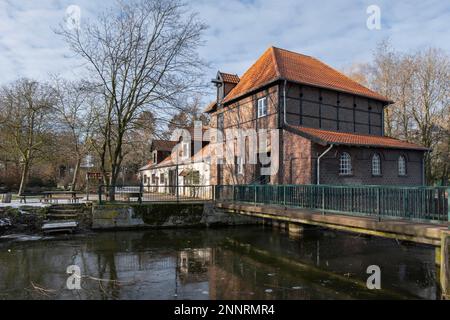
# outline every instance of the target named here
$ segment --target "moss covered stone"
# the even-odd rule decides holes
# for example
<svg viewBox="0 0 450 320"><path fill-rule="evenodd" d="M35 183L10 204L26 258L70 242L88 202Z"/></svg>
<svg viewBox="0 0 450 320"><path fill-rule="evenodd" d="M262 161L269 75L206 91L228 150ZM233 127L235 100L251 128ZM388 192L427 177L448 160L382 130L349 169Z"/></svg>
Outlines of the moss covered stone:
<svg viewBox="0 0 450 320"><path fill-rule="evenodd" d="M145 224L152 225L156 225L160 226L166 224L179 224L177 223L189 225L200 224L203 213L203 204L172 203L156 203L154 204L150 204L132 205L135 217L143 220Z"/></svg>

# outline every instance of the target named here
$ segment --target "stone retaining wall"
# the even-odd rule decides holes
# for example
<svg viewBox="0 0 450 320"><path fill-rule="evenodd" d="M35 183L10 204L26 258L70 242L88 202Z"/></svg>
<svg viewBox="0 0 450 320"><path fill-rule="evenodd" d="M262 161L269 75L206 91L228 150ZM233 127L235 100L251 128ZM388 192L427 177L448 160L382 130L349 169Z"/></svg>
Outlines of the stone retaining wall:
<svg viewBox="0 0 450 320"><path fill-rule="evenodd" d="M157 228L192 227L204 227L226 225L254 224L259 223L257 219L224 212L224 211L215 209L212 203L153 203L149 204L114 204L94 205L92 209L92 229L148 228L150 227Z"/></svg>

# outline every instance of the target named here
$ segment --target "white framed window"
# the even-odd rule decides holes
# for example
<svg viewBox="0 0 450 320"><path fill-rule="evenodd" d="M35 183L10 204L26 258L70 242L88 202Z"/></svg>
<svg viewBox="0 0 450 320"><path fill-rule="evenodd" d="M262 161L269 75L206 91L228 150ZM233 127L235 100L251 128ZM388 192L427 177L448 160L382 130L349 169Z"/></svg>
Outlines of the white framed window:
<svg viewBox="0 0 450 320"><path fill-rule="evenodd" d="M217 127L219 130L223 130L224 128L224 115L225 114L221 113L217 115Z"/></svg>
<svg viewBox="0 0 450 320"><path fill-rule="evenodd" d="M374 155L373 153L371 166L372 168L372 175L375 176L380 176L381 174L381 158L379 154L375 153Z"/></svg>
<svg viewBox="0 0 450 320"><path fill-rule="evenodd" d="M257 104L257 116L258 118L263 117L267 115L267 97L263 97L265 98L258 99Z"/></svg>
<svg viewBox="0 0 450 320"><path fill-rule="evenodd" d="M236 174L239 175L243 175L244 171L244 165L243 158L239 156L237 156L236 159Z"/></svg>
<svg viewBox="0 0 450 320"><path fill-rule="evenodd" d="M189 143L185 142L183 142L182 145L182 156L185 160L186 159L189 157Z"/></svg>
<svg viewBox="0 0 450 320"><path fill-rule="evenodd" d="M401 176L406 176L407 170L406 163L406 159L405 157L401 155L398 159L398 175Z"/></svg>
<svg viewBox="0 0 450 320"><path fill-rule="evenodd" d="M351 175L352 173L352 165L350 153L344 152L340 155L339 168L339 174L342 175Z"/></svg>

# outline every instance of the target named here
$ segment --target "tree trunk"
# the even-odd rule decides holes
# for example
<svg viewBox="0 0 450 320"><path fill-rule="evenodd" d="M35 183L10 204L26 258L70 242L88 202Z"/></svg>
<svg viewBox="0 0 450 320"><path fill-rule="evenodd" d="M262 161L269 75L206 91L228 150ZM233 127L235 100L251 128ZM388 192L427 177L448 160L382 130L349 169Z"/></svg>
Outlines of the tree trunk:
<svg viewBox="0 0 450 320"><path fill-rule="evenodd" d="M22 169L21 176L21 180L18 193L19 196L22 195L25 189L27 181L28 174L29 168L29 163L27 162L26 161Z"/></svg>
<svg viewBox="0 0 450 320"><path fill-rule="evenodd" d="M108 191L109 197L109 201L115 201L115 194L116 180L117 180L112 171L111 174L110 183Z"/></svg>
<svg viewBox="0 0 450 320"><path fill-rule="evenodd" d="M77 160L72 180L70 191L74 191L76 190L76 186L78 177L79 170L81 163L81 158L79 157L77 157Z"/></svg>

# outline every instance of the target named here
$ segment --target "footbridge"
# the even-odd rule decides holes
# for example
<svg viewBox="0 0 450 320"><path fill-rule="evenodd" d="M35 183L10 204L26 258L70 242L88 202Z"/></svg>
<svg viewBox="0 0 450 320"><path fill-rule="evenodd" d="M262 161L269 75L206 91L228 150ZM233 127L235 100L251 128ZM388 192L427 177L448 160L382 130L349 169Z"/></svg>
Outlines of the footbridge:
<svg viewBox="0 0 450 320"><path fill-rule="evenodd" d="M442 187L367 186L306 185L222 185L215 188L214 196L216 208L228 212L260 218L263 223L286 229L292 233L301 233L303 229L313 226L343 231L382 237L431 245L436 246L436 263L440 268L440 280L443 294L446 298L450 297L450 257L449 253L450 241L449 223L450 219L450 188Z"/></svg>

